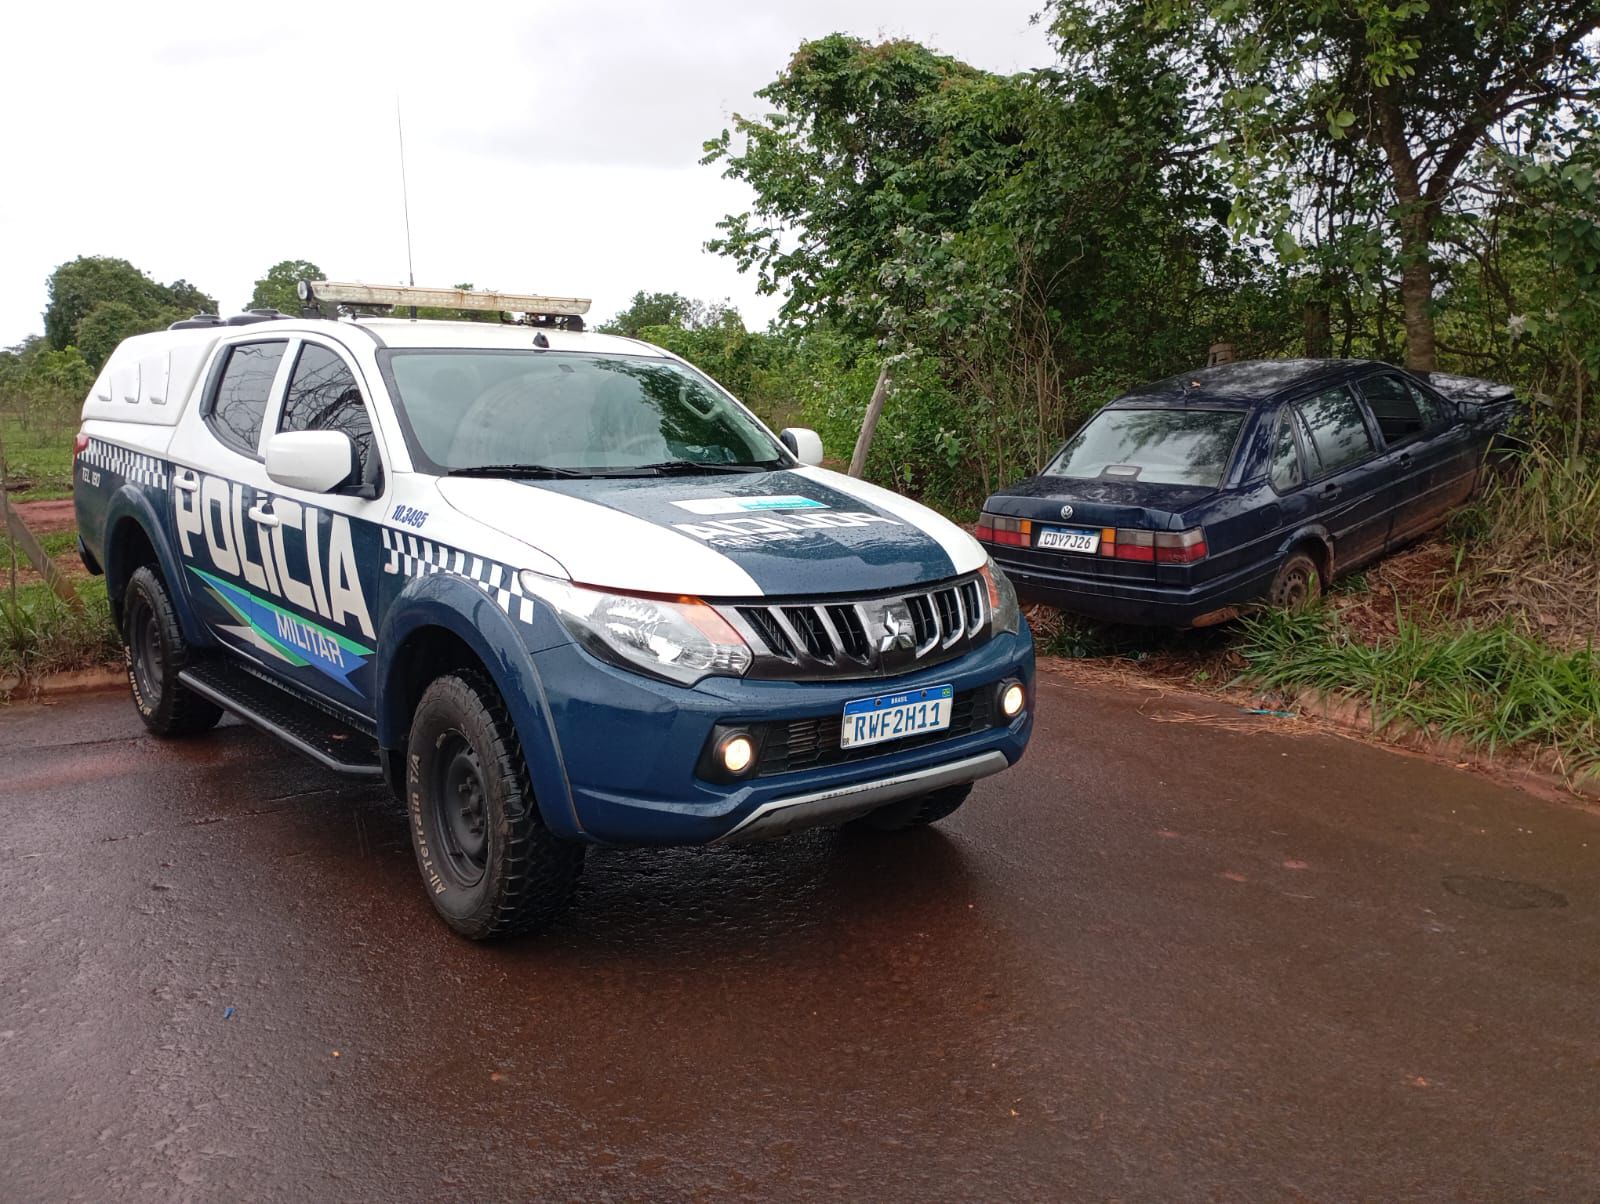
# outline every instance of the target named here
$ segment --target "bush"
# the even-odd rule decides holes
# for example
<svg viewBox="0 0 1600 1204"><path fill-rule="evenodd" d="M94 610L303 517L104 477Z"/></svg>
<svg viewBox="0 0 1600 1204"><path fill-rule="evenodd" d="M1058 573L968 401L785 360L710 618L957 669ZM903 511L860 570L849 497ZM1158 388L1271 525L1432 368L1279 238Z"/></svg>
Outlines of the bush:
<svg viewBox="0 0 1600 1204"><path fill-rule="evenodd" d="M1494 751L1510 746L1554 752L1570 780L1600 773L1600 658L1591 646L1563 653L1508 622L1429 632L1401 615L1394 638L1363 644L1327 609L1298 612L1267 612L1245 620L1238 652L1247 664L1243 677L1266 687L1343 691L1363 696L1370 704L1377 730L1403 721Z"/></svg>

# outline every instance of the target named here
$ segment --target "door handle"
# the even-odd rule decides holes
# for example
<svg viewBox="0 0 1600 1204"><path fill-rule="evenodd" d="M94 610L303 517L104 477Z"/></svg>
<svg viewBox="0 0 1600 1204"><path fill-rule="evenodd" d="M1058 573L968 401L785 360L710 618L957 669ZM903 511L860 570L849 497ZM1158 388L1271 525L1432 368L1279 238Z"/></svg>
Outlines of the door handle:
<svg viewBox="0 0 1600 1204"><path fill-rule="evenodd" d="M190 472L182 475L175 475L173 479L173 487L186 492L195 492L199 487L199 478L197 473Z"/></svg>
<svg viewBox="0 0 1600 1204"><path fill-rule="evenodd" d="M1337 498L1342 490L1338 484L1329 482L1323 486L1322 491L1323 496L1329 499Z"/></svg>
<svg viewBox="0 0 1600 1204"><path fill-rule="evenodd" d="M1400 455L1398 459L1399 466L1402 468L1409 468L1413 462L1412 453L1406 452Z"/></svg>
<svg viewBox="0 0 1600 1204"><path fill-rule="evenodd" d="M270 502L258 503L247 512L249 518L254 522L262 526L273 527L280 525L280 520L271 509Z"/></svg>

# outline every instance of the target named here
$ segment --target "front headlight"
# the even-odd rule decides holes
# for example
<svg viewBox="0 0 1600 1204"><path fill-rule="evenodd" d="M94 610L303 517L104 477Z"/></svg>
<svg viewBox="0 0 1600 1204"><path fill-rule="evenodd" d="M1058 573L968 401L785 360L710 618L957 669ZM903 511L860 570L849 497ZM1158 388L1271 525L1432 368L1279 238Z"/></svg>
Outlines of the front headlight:
<svg viewBox="0 0 1600 1204"><path fill-rule="evenodd" d="M1014 633L1020 631L1020 609L1014 588L999 567L990 558L980 571L987 588L991 612L991 634L997 634L1003 631Z"/></svg>
<svg viewBox="0 0 1600 1204"><path fill-rule="evenodd" d="M741 676L753 661L749 646L715 609L698 599L615 593L581 586L524 570L519 576L524 591L549 603L572 635L590 651L610 662L690 686L709 675Z"/></svg>

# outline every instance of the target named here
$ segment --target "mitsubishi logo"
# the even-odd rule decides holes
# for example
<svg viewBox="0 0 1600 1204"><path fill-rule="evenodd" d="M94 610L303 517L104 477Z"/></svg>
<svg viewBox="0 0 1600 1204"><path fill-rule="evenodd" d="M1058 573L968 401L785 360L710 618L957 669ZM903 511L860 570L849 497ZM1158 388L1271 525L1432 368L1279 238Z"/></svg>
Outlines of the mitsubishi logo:
<svg viewBox="0 0 1600 1204"><path fill-rule="evenodd" d="M897 650L906 651L915 648L915 635L909 612L902 606L896 607L892 606L886 609L882 617L883 634L878 641L879 653L886 654Z"/></svg>

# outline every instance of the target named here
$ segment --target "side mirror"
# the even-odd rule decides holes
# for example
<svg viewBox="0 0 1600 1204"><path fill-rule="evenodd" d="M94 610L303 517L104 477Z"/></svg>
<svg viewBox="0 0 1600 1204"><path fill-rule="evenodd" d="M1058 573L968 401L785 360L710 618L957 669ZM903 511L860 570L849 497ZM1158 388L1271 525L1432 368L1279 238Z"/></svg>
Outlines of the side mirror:
<svg viewBox="0 0 1600 1204"><path fill-rule="evenodd" d="M354 443L346 433L335 431L296 431L279 433L270 437L266 445L265 466L268 478L286 487L319 493L331 492L355 478L359 468Z"/></svg>
<svg viewBox="0 0 1600 1204"><path fill-rule="evenodd" d="M823 462L824 449L820 438L816 432L808 428L791 428L783 429L779 437L784 446L804 464L808 466L818 466Z"/></svg>

